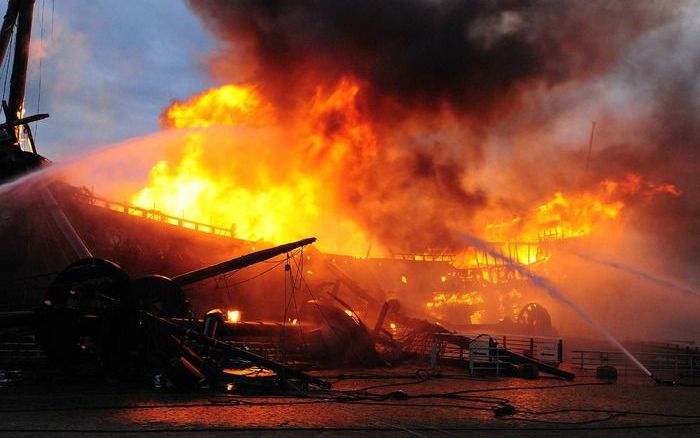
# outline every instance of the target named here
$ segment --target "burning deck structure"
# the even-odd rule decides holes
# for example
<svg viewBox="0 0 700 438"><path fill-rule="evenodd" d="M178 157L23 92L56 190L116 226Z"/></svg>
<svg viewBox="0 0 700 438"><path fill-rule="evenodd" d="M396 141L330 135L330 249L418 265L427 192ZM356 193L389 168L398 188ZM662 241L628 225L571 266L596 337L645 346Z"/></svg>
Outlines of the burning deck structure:
<svg viewBox="0 0 700 438"><path fill-rule="evenodd" d="M312 243L313 239L255 251L202 269L209 250L249 252L262 244L235 239L225 230L93 197L83 190L60 183L51 187L55 203L42 205L27 195L25 208L32 210L32 224L43 223L44 235L34 236L35 242L63 242L62 252L49 251L47 258L30 246L23 267L48 271L48 275L23 277L24 273L7 272L8 303L22 306L4 314L5 326L38 325L40 341L50 357L59 364L72 361L80 352L108 371L112 363L120 363L120 373L142 365L124 366L124 360L145 347L135 339L152 339L147 349L161 351L174 341L183 355L175 360L171 350L165 363L175 362L178 368L170 371L170 384L189 372L200 384L225 381L221 375L206 374L212 366L211 355L202 356L202 348L211 348L265 368L277 378L287 363L375 366L386 360L397 360L417 354L426 354L425 343L433 341L437 335L451 333L442 326L409 316L397 300L386 301L386 292L367 289L345 272L348 260L314 250L294 253L297 248ZM223 275L286 253L286 258L275 262L287 278L282 283L265 281L249 289L217 285ZM534 358L533 348L525 357L498 346L499 363L538 363L542 371L574 377ZM121 265L102 259L84 258L52 273L64 260L54 254L64 254L66 260L76 256L74 248L89 247ZM282 316L269 310L282 288L288 292ZM231 307L231 297L223 298L217 289L249 298L235 303L236 310L221 311L216 307ZM464 348L473 340L467 335L455 335L447 340ZM155 333L171 333L155 342L150 335L138 334L135 324ZM561 344L558 352L547 360L554 365L561 361ZM186 346L186 335L196 333L195 346ZM269 269L250 272L253 278L266 274ZM163 251L162 248L187 248L183 252ZM255 303L268 310L255 312ZM80 241L79 245L69 245L72 238ZM370 262L391 263L387 258ZM194 312L190 311L188 297L194 305ZM523 330L538 328L536 324L531 324ZM64 213L56 220L56 209ZM251 348L259 353L247 355ZM314 380L306 376L305 384Z"/></svg>

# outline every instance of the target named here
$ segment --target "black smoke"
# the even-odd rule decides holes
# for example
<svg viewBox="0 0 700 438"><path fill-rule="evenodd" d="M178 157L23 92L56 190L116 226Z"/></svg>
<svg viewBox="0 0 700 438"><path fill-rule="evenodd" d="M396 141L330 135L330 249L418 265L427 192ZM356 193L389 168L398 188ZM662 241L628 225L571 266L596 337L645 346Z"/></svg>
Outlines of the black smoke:
<svg viewBox="0 0 700 438"><path fill-rule="evenodd" d="M524 89L538 82L548 86L571 80L588 77L604 69L617 58L618 52L637 36L667 19L672 11L656 2L600 1L521 1L465 0L461 1L415 0L257 1L190 0L189 4L224 43L217 64L221 72L246 76L238 79L260 81L279 102L288 102L305 84L336 83L340 77L352 75L366 84L365 95L373 110L380 111L388 100L403 107L433 109L444 105L482 120L488 120L505 104L513 104Z"/></svg>

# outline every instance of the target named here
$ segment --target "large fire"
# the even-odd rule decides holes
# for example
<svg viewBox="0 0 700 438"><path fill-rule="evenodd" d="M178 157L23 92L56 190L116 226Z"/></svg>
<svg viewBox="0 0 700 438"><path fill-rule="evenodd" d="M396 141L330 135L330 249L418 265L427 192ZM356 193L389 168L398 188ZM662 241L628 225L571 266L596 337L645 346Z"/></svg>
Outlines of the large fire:
<svg viewBox="0 0 700 438"><path fill-rule="evenodd" d="M176 154L152 166L147 184L131 197L131 203L138 207L229 230L231 235L241 239L279 244L312 235L319 237L318 246L322 251L364 257L374 244L374 256L388 256L381 248L382 242L372 242L372 231L366 229L347 212L347 205L338 202L338 192L349 197L370 190L364 177L381 152L376 127L359 108L360 84L347 77L330 89L318 87L305 104L299 105L293 117L281 118L275 107L265 101L256 87L249 85L225 85L173 104L162 115L162 126L181 131L183 144ZM517 262L534 268L551 257L550 242L592 236L601 228L607 233L620 225L629 202L647 201L658 195L680 196L679 190L671 184L655 184L632 172L616 179L609 178L585 189L559 190L525 210L485 209L460 231L471 231ZM475 283L455 288L444 274L435 290L425 290L424 312L434 319L479 323L499 318L517 320L523 295L511 281L515 273L486 253L473 248L466 248L457 254L446 252L448 261ZM276 144L247 146L249 135L257 137L271 130L285 133L272 139ZM219 156L214 162L209 154L220 146L229 155ZM479 287L486 284L494 286L490 300ZM413 260L439 260L424 254L411 256ZM240 132L244 137L237 143L230 143ZM408 284L407 276L401 276L402 285Z"/></svg>
<svg viewBox="0 0 700 438"><path fill-rule="evenodd" d="M586 190L569 194L558 191L551 198L522 215L515 215L510 221L498 221L487 223L484 227L484 238L489 241L502 253L522 264L529 265L546 260L551 255L542 243L548 241L590 236L599 227L619 224L618 220L625 206L625 200L635 197L647 200L660 193L674 197L680 196L680 191L673 184L655 184L634 173L629 173L619 180L607 179L601 182L596 191ZM487 255L469 249L458 257L456 264L464 267L497 266L500 262ZM484 272L485 279L490 281L488 272Z"/></svg>
<svg viewBox="0 0 700 438"><path fill-rule="evenodd" d="M557 191L551 199L535 208L525 216L517 216L508 223L491 224L486 227L489 240L537 241L547 238L563 239L590 235L596 226L617 219L625 205L624 198L640 195L646 199L661 192L676 197L680 195L680 191L672 184L656 184L646 181L639 175L629 173L619 180L607 179L600 183L597 191L585 191L568 195Z"/></svg>
<svg viewBox="0 0 700 438"><path fill-rule="evenodd" d="M130 202L141 208L158 210L166 214L229 229L235 237L248 240L263 240L277 244L309 235L318 235L321 250L363 256L372 244L369 233L337 206L335 186L343 184L345 193L364 192L362 175L377 156L379 147L373 123L358 109L359 83L346 77L330 90L318 87L292 120L279 121L274 107L265 101L254 85L226 85L194 96L187 101L173 103L162 115L162 126L183 130L185 144L178 159L160 161L152 168L147 185L133 195ZM606 179L595 190L559 191L530 211L514 215L508 220L489 220L479 234L515 260L528 265L544 260L550 256L539 243L553 239L566 239L590 235L598 226L611 224L618 220L629 196L648 198L660 193L677 196L681 193L673 185L652 183L631 172L618 180ZM214 172L204 156L206 149L226 140L221 131L203 129L193 131L182 128L206 128L214 125L252 128L279 127L287 133L289 156L247 163L239 156L226 157L237 165L226 166L226 172ZM456 267L475 267L497 264L486 255L467 249L455 261ZM282 179L274 173L286 173Z"/></svg>
<svg viewBox="0 0 700 438"><path fill-rule="evenodd" d="M183 131L185 145L177 161L162 160L152 168L147 185L131 197L131 203L141 208L158 210L170 215L230 229L235 237L248 240L280 243L328 231L320 243L321 248L355 254L366 252L370 240L352 220L337 213L330 188L340 168L349 176L371 160L376 143L371 127L363 122L355 106L355 98L359 88L352 81L344 80L333 90L326 92L319 88L307 107L306 112L288 135L290 155L272 159L267 162L261 159L265 151L259 150L255 162L246 163L243 157L235 156L226 157L232 164L223 172L214 172L203 156L205 148L227 140L224 136L230 132L213 130ZM274 109L262 100L255 87L227 85L195 96L186 102L176 102L163 113L163 126L177 128L204 128L212 125L250 128L275 125ZM342 118L342 123L333 124L333 118ZM303 171L313 164L314 172ZM296 162L285 162L285 157Z"/></svg>

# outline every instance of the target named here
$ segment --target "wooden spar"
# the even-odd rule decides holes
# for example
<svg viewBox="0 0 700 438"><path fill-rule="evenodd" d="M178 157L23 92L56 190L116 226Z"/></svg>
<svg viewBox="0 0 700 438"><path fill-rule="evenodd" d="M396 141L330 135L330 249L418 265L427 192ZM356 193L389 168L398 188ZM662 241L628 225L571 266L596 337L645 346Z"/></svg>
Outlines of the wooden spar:
<svg viewBox="0 0 700 438"><path fill-rule="evenodd" d="M33 11L35 0L22 0L19 5L17 24L17 30L15 54L11 78L10 82L9 111L6 115L8 122L15 120L19 117L24 103L27 70L31 32Z"/></svg>
<svg viewBox="0 0 700 438"><path fill-rule="evenodd" d="M389 302L385 302L382 306L373 331L373 335L376 337L381 331L383 327L383 324L388 312L389 308Z"/></svg>
<svg viewBox="0 0 700 438"><path fill-rule="evenodd" d="M20 125L24 126L25 132L29 141L32 153L37 154L35 143L29 123L47 118L49 117L49 114L38 114L26 117L0 124L0 130L6 130L13 137L15 142L17 141L14 129L9 129ZM11 119L6 115L9 114L9 109L5 101L2 102L2 107L7 119Z"/></svg>
<svg viewBox="0 0 700 438"><path fill-rule="evenodd" d="M16 117L14 118L10 115L10 111L6 100L2 100L2 109L6 119L6 123L4 124L13 129L8 129L6 130L8 134L12 139L14 145L18 146L19 144L17 136L17 130L13 128L19 125L16 125Z"/></svg>
<svg viewBox="0 0 700 438"><path fill-rule="evenodd" d="M0 64L2 64L7 54L7 52L11 38L14 25L17 19L18 12L19 0L9 0L7 10L3 20L2 28L0 30Z"/></svg>
<svg viewBox="0 0 700 438"><path fill-rule="evenodd" d="M356 282L335 263L331 260L326 259L326 265L331 272L352 292L357 296L363 299L372 306L378 306L382 303L373 296Z"/></svg>
<svg viewBox="0 0 700 438"><path fill-rule="evenodd" d="M286 253L303 246L308 245L316 241L316 238L312 237L298 241L258 251L239 257L213 265L195 270L172 278L173 282L181 286L187 285L238 269L246 267L269 259L278 255Z"/></svg>
<svg viewBox="0 0 700 438"><path fill-rule="evenodd" d="M9 128L21 125L28 125L28 124L36 121L45 119L49 117L49 114L44 113L38 114L22 118L9 122L0 124L0 130Z"/></svg>
<svg viewBox="0 0 700 438"><path fill-rule="evenodd" d="M59 229L77 256L82 259L93 257L91 252L85 244L59 205L48 187L44 187L42 190L42 196L44 203L48 208L53 219Z"/></svg>

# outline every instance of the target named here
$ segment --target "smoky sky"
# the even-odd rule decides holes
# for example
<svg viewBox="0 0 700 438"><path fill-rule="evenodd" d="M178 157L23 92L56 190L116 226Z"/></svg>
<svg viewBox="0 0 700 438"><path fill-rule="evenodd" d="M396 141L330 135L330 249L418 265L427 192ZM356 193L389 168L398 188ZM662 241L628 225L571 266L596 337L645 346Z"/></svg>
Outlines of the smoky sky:
<svg viewBox="0 0 700 438"><path fill-rule="evenodd" d="M186 97L210 86L209 76L203 66L206 54L211 48L211 38L182 2L163 0L147 0L136 2L116 2L109 0L82 1L78 0L44 0L35 2L25 105L28 114L49 113L50 118L32 126L40 153L53 160L59 160L68 156L85 154L98 147L157 130L159 112L173 99ZM2 80L8 76L3 65ZM3 94L9 87L4 83Z"/></svg>
<svg viewBox="0 0 700 438"><path fill-rule="evenodd" d="M291 91L311 79L314 84L337 81L339 77L351 74L363 81L367 87L364 93L374 111L381 111L381 103L390 99L404 106L432 109L444 105L482 120L488 120L506 104L514 104L522 89L538 83L548 86L589 76L605 68L616 59L619 50L644 31L668 19L673 9L670 3L614 1L430 1L426 0L254 1L197 0L188 3L225 44L219 62L235 69L237 64L255 65L249 72L283 103Z"/></svg>

